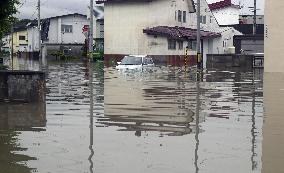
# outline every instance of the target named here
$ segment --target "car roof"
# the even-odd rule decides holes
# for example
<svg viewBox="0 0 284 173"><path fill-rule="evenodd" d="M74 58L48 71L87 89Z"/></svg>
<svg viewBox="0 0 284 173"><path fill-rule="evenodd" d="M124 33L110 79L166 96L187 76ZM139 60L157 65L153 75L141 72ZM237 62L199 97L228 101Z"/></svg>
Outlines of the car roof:
<svg viewBox="0 0 284 173"><path fill-rule="evenodd" d="M140 57L146 57L148 55L129 55L127 56Z"/></svg>

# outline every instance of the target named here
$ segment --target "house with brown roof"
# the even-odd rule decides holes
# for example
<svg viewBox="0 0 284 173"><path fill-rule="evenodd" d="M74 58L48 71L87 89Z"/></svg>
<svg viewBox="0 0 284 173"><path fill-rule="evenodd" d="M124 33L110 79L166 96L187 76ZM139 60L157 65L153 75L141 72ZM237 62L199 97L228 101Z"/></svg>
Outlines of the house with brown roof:
<svg viewBox="0 0 284 173"><path fill-rule="evenodd" d="M105 18L104 25L105 43L104 47L105 55L105 59L121 59L124 55L135 54L145 54L150 55L161 61L173 64L183 62L186 53L192 57L187 59L192 61L188 63L194 63L196 54L196 38L197 34L196 29L196 17L194 0L178 0L174 1L168 0L131 0L100 0L96 3L104 3L105 8L104 13ZM201 0L201 14L202 18L201 23L201 29L202 49L205 59L207 54L220 53L225 53L227 47L233 46L233 35L240 34L232 28L221 28L218 24L210 10L206 1L205 0Z"/></svg>
<svg viewBox="0 0 284 173"><path fill-rule="evenodd" d="M223 26L234 25L239 24L240 8L240 6L233 3L232 0L220 0L216 2L209 4L209 7L213 14L217 20L219 25Z"/></svg>

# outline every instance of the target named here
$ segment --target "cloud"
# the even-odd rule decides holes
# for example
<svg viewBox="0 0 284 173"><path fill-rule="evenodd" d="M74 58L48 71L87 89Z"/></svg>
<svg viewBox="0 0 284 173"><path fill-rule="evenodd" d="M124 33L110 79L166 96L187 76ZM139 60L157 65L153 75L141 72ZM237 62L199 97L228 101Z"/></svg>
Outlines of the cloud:
<svg viewBox="0 0 284 173"><path fill-rule="evenodd" d="M72 13L78 13L85 14L87 10L87 7L89 3L89 0L41 0L41 18L46 18L54 16ZM20 1L24 4L19 7L19 12L16 17L23 18L28 18L33 19L37 18L37 0L22 0Z"/></svg>
<svg viewBox="0 0 284 173"><path fill-rule="evenodd" d="M88 3L89 5L89 0L41 0L41 17L44 18L60 15L71 13L77 13L86 14ZM28 18L33 19L37 18L37 0L20 0L24 5L19 8L20 13L16 17L23 18ZM234 3L239 4L240 1L244 6L244 7L241 11L242 13L247 14L251 14L253 13L249 11L248 7L253 6L253 0L233 0ZM258 7L256 8L262 9L257 13L263 14L264 4L264 0L257 0ZM208 3L212 3L218 1L222 1L220 0L207 0Z"/></svg>

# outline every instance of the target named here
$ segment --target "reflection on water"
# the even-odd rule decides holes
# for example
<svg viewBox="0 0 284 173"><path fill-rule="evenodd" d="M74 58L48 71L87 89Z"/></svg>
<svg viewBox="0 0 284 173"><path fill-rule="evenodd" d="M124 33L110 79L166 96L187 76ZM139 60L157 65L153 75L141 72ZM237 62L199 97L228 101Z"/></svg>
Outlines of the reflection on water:
<svg viewBox="0 0 284 173"><path fill-rule="evenodd" d="M38 60L38 58L34 58L22 57L19 58L15 56L13 59L13 63L11 59L11 61L9 65L11 66L13 70L22 70L39 71L40 69L40 64Z"/></svg>
<svg viewBox="0 0 284 173"><path fill-rule="evenodd" d="M46 87L47 86L46 104L44 106L36 104L21 104L1 103L0 108L1 113L0 116L0 149L1 153L0 160L0 172L6 173L39 172L43 173L48 172L93 172L93 168L90 169L93 158L91 155L94 150L90 150L92 146L90 142L91 129L90 112L90 86L93 86L94 98L94 102L93 111L95 115L103 114L103 63L96 63L92 66L88 63L83 62L65 63L49 62ZM93 69L93 85L90 85L90 69ZM28 69L23 67L22 71Z"/></svg>
<svg viewBox="0 0 284 173"><path fill-rule="evenodd" d="M20 147L20 144L18 138L18 132L13 131L9 130L0 130L0 169L1 167L0 172L7 173L29 173L35 170L29 167L23 163L25 163L32 160L36 160L36 158L35 157L31 157L23 154L18 154L27 150L27 148Z"/></svg>
<svg viewBox="0 0 284 173"><path fill-rule="evenodd" d="M131 171L138 172L256 172L261 172L262 165L261 160L261 132L263 116L263 105L262 70L248 71L233 70L229 71L208 70L197 73L194 68L185 73L181 67L158 67L150 71L137 72L131 71L118 71L113 68L105 69L105 115L97 118L99 123L104 127L101 133L109 136L113 140L100 139L112 142L104 146L98 146L98 168L105 172L129 172L128 164L138 168ZM108 154L99 151L113 150L118 147L120 151L115 150L116 156L112 157ZM105 163L100 163L101 160L110 161L112 166ZM117 130L111 133L106 127ZM143 139L137 140L134 136L143 137ZM126 153L128 159L123 159Z"/></svg>
<svg viewBox="0 0 284 173"><path fill-rule="evenodd" d="M46 126L46 120L45 103L1 103L0 106L0 113L1 111L0 120L0 130L7 130L11 129L16 130L28 130L37 131L44 130L41 128Z"/></svg>
<svg viewBox="0 0 284 173"><path fill-rule="evenodd" d="M196 69L191 69L186 72L181 67L155 67L154 69L141 72L126 72L118 71L113 68L104 68L101 62L91 65L85 62L59 63L49 62L47 79L46 114L41 113L45 109L41 105L28 107L24 105L1 104L0 127L0 171L17 173L26 172L36 172L45 173L49 172L78 173L96 172L137 173L148 173L223 172L261 172L261 169L267 167L263 157L269 156L266 143L262 147L263 106L263 70L247 71L234 70L226 71L214 70L210 69L196 74ZM16 110L20 110L19 114L9 115ZM264 144L267 139L264 134Z"/></svg>
<svg viewBox="0 0 284 173"><path fill-rule="evenodd" d="M21 133L18 131L23 131L38 132L45 131L46 121L45 103L6 103L0 102L0 164L0 172L7 173L15 173L19 172L23 173L27 173L35 170L35 167L28 167L25 163L33 160L37 160L37 158L24 153L29 149L27 147L23 147L20 143L19 136Z"/></svg>

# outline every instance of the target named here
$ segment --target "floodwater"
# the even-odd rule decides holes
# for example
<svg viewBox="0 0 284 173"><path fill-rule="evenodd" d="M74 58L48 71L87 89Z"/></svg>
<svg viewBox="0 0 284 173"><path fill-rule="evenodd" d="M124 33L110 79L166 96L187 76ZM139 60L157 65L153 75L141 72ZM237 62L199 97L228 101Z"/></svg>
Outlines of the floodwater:
<svg viewBox="0 0 284 173"><path fill-rule="evenodd" d="M1 103L0 110L0 173L28 173L32 172L47 173L152 173L193 172L208 173L215 172L222 173L281 172L281 161L283 162L283 151L276 150L283 144L283 125L279 120L283 119L280 115L283 108L281 100L284 86L279 84L275 90L273 77L266 77L270 85L263 88L263 72L260 68L253 71L243 71L239 69L223 70L209 69L199 73L193 68L185 71L183 67L156 67L150 70L136 71L118 71L111 67L104 67L102 62L95 63L90 67L89 63L77 62L49 63L48 70L46 104L40 105ZM91 67L93 72L93 79L88 71ZM268 106L264 115L264 103ZM265 95L264 88L269 90ZM265 103L263 95L267 96Z"/></svg>

